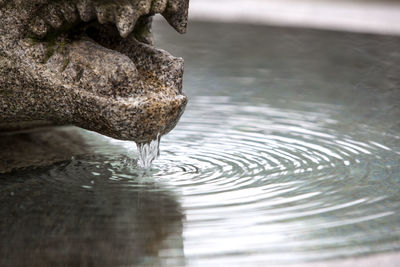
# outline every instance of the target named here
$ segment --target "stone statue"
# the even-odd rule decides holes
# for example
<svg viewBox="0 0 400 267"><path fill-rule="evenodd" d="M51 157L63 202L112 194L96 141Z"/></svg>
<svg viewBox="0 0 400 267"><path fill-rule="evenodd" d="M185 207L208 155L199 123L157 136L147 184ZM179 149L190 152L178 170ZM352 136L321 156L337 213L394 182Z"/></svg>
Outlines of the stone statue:
<svg viewBox="0 0 400 267"><path fill-rule="evenodd" d="M188 99L182 92L183 59L174 57L165 51L154 47L151 31L152 16L159 12L180 33L186 32L189 0L0 0L0 130L10 130L40 125L53 124L62 125L71 124L112 137L124 140L132 140L138 143L146 143L170 131L176 124L183 112Z"/></svg>

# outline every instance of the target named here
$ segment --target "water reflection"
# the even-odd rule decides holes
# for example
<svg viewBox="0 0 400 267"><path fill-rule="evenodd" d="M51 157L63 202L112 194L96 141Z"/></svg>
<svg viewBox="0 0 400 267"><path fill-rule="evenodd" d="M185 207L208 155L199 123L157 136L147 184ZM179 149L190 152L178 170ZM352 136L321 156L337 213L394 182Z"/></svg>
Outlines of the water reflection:
<svg viewBox="0 0 400 267"><path fill-rule="evenodd" d="M186 58L185 89L191 100L180 122L170 135L162 137L160 158L153 163L152 171L144 172L136 167L137 151L135 144L111 139L77 129L90 151L47 168L22 170L0 178L1 208L1 263L24 263L25 259L33 259L44 265L59 256L60 261L85 260L104 265L130 264L134 265L201 266L279 266L400 250L400 140L398 75L400 68L399 38L384 36L371 36L326 32L224 24L193 23L188 36L177 38L166 26L161 33L162 46ZM47 147L46 139L27 138L39 147ZM9 145L7 150L0 151L0 156L14 153L14 145ZM18 147L26 148L25 153L18 154L26 157L32 149L25 144Z"/></svg>
<svg viewBox="0 0 400 267"><path fill-rule="evenodd" d="M184 218L180 205L174 193L165 189L158 183L149 181L145 183L139 182L133 177L128 181L124 179L110 179L115 174L105 158L98 157L78 157L72 160L61 162L49 167L19 171L1 175L0 184L0 266L161 266L171 264L175 266L183 265L182 219ZM162 252L168 248L168 253Z"/></svg>
<svg viewBox="0 0 400 267"><path fill-rule="evenodd" d="M0 174L8 172L17 169L29 167L48 166L53 163L69 159L74 156L82 154L89 153L87 146L84 145L84 140L81 135L77 134L75 130L67 127L61 127L57 128L40 128L32 130L27 130L18 132L6 133L0 132Z"/></svg>

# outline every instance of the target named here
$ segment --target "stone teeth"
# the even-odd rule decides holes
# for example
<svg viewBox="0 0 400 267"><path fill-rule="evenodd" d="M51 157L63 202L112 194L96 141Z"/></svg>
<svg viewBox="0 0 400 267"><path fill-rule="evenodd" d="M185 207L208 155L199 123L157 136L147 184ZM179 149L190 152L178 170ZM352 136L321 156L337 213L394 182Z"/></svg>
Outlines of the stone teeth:
<svg viewBox="0 0 400 267"><path fill-rule="evenodd" d="M125 38L134 30L136 23L140 16L148 14L150 11L151 5L151 1L147 0L141 0L137 1L135 5L131 4L127 4L120 6L116 8L115 22L118 30L121 36L121 37Z"/></svg>
<svg viewBox="0 0 400 267"><path fill-rule="evenodd" d="M136 22L138 18L138 14L135 10L134 6L130 5L126 5L122 7L119 7L116 15L115 16L115 22L118 30L122 38L126 38L133 30L135 26Z"/></svg>
<svg viewBox="0 0 400 267"><path fill-rule="evenodd" d="M149 13L150 11L151 5L151 1L147 0L139 0L136 5L137 13L138 11L139 15L144 15Z"/></svg>
<svg viewBox="0 0 400 267"><path fill-rule="evenodd" d="M52 27L56 29L57 29L61 27L63 23L63 21L61 17L62 16L59 11L59 9L57 6L51 5L48 8L48 10L46 18L47 21L50 25Z"/></svg>
<svg viewBox="0 0 400 267"><path fill-rule="evenodd" d="M151 8L151 12L155 14L158 13L163 13L165 10L167 6L167 0L155 0L157 1L153 1Z"/></svg>
<svg viewBox="0 0 400 267"><path fill-rule="evenodd" d="M95 10L97 17L98 20L100 24L104 24L108 22L114 22L114 13L112 9L113 9L112 7L103 5L98 5L100 6L95 6Z"/></svg>
<svg viewBox="0 0 400 267"><path fill-rule="evenodd" d="M169 0L166 8L162 15L175 30L180 33L185 33L187 28L188 14L189 0Z"/></svg>
<svg viewBox="0 0 400 267"><path fill-rule="evenodd" d="M70 3L66 2L63 2L61 8L61 13L62 13L64 17L67 22L72 23L76 21L77 21L78 18L76 10L74 5Z"/></svg>
<svg viewBox="0 0 400 267"><path fill-rule="evenodd" d="M112 23L115 24L121 37L125 38L135 30L135 25L139 22L138 28L139 34L143 42L152 43L151 22L151 16L157 13L162 14L171 26L180 33L186 32L189 0L125 0L111 1L108 3L102 0L76 0L72 1L60 1L49 5L46 11L46 16L38 17L30 27L32 32L39 37L43 37L49 32L49 26L56 29L61 28L64 22L75 23L80 19L85 22L89 22L97 17L100 24Z"/></svg>
<svg viewBox="0 0 400 267"><path fill-rule="evenodd" d="M45 37L49 29L49 27L44 20L38 17L36 18L35 18L33 22L30 26L30 29L34 35L35 34L37 37L41 38Z"/></svg>
<svg viewBox="0 0 400 267"><path fill-rule="evenodd" d="M90 0L79 0L76 6L78 10L80 17L82 21L87 22L95 18L95 10Z"/></svg>

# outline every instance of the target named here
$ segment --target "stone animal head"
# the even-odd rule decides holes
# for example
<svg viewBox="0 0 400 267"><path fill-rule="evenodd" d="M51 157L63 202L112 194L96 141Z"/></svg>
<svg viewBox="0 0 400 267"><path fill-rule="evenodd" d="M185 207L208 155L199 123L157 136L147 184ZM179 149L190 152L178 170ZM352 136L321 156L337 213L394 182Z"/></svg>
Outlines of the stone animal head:
<svg viewBox="0 0 400 267"><path fill-rule="evenodd" d="M151 31L152 16L159 12L180 34L186 31L189 0L0 0L0 123L10 125L17 122L42 121L50 121L57 124L72 124L119 139L132 140L141 143L146 142L170 131L176 124L184 110L188 98L182 93L183 60L172 56L167 52L154 47Z"/></svg>

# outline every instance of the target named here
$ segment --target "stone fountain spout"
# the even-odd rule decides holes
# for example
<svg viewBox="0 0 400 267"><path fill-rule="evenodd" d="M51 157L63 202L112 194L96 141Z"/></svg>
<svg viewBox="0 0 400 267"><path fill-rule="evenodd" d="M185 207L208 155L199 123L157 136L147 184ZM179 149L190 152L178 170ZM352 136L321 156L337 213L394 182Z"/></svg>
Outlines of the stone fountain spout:
<svg viewBox="0 0 400 267"><path fill-rule="evenodd" d="M186 32L189 0L13 0L0 0L0 131L46 124L55 124L60 125L71 124L122 140L132 140L138 143L146 143L172 130L182 114L188 99L182 92L183 59L175 57L163 50L154 47L151 29L152 16L159 13L180 33Z"/></svg>

